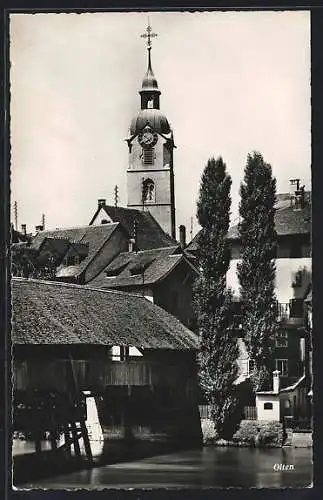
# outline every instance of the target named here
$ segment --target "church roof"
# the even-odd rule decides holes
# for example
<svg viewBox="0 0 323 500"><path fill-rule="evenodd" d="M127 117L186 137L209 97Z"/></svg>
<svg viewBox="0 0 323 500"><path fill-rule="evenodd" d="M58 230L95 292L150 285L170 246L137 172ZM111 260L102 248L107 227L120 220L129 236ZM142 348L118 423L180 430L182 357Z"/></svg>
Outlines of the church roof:
<svg viewBox="0 0 323 500"><path fill-rule="evenodd" d="M163 280L176 268L179 263L184 262L191 268L193 272L198 273L191 263L185 257L178 246L138 252L125 252L118 255L105 269L97 278L92 281L90 285L102 288L112 288L135 287L154 284Z"/></svg>
<svg viewBox="0 0 323 500"><path fill-rule="evenodd" d="M160 93L158 86L157 80L152 69L150 59L149 57L149 62L147 71L143 79L142 84L142 88L140 92L145 91L154 91Z"/></svg>
<svg viewBox="0 0 323 500"><path fill-rule="evenodd" d="M148 65L146 73L142 82L142 88L140 92L141 93L146 91L150 92L153 91L156 93L160 93L158 86L157 80L152 69L151 58L151 38L157 34L152 34L151 28L152 27L148 26L148 33L142 36L148 38L147 49L148 61Z"/></svg>
<svg viewBox="0 0 323 500"><path fill-rule="evenodd" d="M46 243L47 239L52 242L55 240L72 243L82 243L88 245L88 252L86 257L79 264L71 266L64 266L59 268L57 276L61 278L66 277L75 277L80 275L87 267L98 252L109 239L119 224L117 223L107 224L87 226L64 229L59 229L51 231L40 231L34 238L31 246L36 249L39 250L44 243ZM65 250L66 252L66 246L64 246Z"/></svg>
<svg viewBox="0 0 323 500"><path fill-rule="evenodd" d="M134 135L142 131L144 127L148 124L157 132L167 135L171 132L171 129L168 121L165 115L158 109L150 108L146 109L142 109L131 121L130 128L130 134Z"/></svg>
<svg viewBox="0 0 323 500"><path fill-rule="evenodd" d="M125 345L146 349L196 350L198 337L173 316L143 297L121 292L102 290L76 285L19 278L12 278L13 313L12 324L12 340L14 344L47 344L51 345L66 344Z"/></svg>
<svg viewBox="0 0 323 500"><path fill-rule="evenodd" d="M156 248L167 247L172 246L177 244L177 242L167 234L163 230L157 222L148 211L143 211L127 208L104 205L98 208L91 221L90 224L94 222L101 209L103 209L113 222L119 222L127 232L129 236L133 236L134 220L137 220L137 246L139 250L146 250Z"/></svg>
<svg viewBox="0 0 323 500"><path fill-rule="evenodd" d="M278 237L294 235L301 235L310 234L311 230L311 205L308 201L302 210L296 210L291 205L289 193L282 193L277 195L277 199L275 217L275 227ZM239 240L238 224L229 228L228 237L231 240ZM199 232L196 235L187 247L188 251L197 251ZM306 196L310 196L308 192Z"/></svg>

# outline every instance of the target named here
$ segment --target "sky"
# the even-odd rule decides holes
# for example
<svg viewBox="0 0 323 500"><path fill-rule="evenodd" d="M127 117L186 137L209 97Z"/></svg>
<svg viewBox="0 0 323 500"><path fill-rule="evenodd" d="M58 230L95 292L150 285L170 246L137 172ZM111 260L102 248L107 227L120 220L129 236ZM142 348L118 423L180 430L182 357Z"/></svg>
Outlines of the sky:
<svg viewBox="0 0 323 500"><path fill-rule="evenodd" d="M106 198L108 204L114 204L114 186L119 185L120 205L127 206L126 173L128 158L127 137L131 119L140 111L139 89L147 66L146 42L139 36L147 28L147 13L84 13L10 14L10 62L11 204L17 201L18 225L27 224L27 231L32 233L45 213L46 229L87 225L95 212L98 198ZM152 64L161 92L161 109L166 115L173 129L176 147L174 159L176 214L176 226L187 225L188 240L193 216L193 235L197 232L196 205L201 175L209 157L222 155L232 179L232 223L238 215L239 189L248 153L258 150L272 166L279 192L288 192L290 178L299 178L309 188L311 180L310 15L308 11L260 12L218 12L199 13L159 12L149 13L151 27L159 35L152 41Z"/></svg>

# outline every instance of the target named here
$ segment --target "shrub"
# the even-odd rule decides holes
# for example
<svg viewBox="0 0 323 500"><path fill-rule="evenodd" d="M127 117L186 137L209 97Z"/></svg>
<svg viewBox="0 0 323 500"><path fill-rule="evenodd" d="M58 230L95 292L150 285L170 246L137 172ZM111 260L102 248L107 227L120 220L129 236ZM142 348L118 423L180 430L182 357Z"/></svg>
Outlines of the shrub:
<svg viewBox="0 0 323 500"><path fill-rule="evenodd" d="M203 444L206 445L215 444L215 443L218 438L213 421L209 419L202 419L201 422L201 426L203 438Z"/></svg>
<svg viewBox="0 0 323 500"><path fill-rule="evenodd" d="M244 445L261 447L268 446L281 446L283 443L283 428L281 423L275 421L261 422L253 420L243 420L238 430L233 437L233 442L237 444Z"/></svg>
<svg viewBox="0 0 323 500"><path fill-rule="evenodd" d="M281 446L283 442L283 428L281 422L272 421L270 422L265 422L261 423L258 436L257 437L257 444L260 446Z"/></svg>
<svg viewBox="0 0 323 500"><path fill-rule="evenodd" d="M239 428L233 436L233 442L245 445L254 446L256 441L256 438L258 434L259 424L256 420L243 420L240 424Z"/></svg>

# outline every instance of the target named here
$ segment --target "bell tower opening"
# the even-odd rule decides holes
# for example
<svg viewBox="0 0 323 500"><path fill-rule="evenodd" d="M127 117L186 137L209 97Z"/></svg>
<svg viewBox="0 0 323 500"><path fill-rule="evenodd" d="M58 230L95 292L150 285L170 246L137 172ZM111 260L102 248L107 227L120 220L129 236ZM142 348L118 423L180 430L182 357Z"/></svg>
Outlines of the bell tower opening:
<svg viewBox="0 0 323 500"><path fill-rule="evenodd" d="M152 179L148 178L148 179L143 180L143 202L146 203L153 203L155 200L155 185Z"/></svg>

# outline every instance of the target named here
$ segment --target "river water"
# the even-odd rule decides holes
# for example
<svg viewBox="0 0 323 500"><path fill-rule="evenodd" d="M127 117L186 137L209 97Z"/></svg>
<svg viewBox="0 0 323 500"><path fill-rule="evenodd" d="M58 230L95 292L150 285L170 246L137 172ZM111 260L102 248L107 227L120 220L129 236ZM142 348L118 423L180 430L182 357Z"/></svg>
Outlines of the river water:
<svg viewBox="0 0 323 500"><path fill-rule="evenodd" d="M72 473L23 485L18 488L35 488L66 489L85 488L92 489L119 488L126 489L130 488L139 489L163 488L176 489L196 489L226 487L261 488L284 488L288 487L301 488L311 487L312 479L312 448L277 448L264 450L244 448L232 448L206 447L201 450L192 450L157 456L131 462L104 466Z"/></svg>

